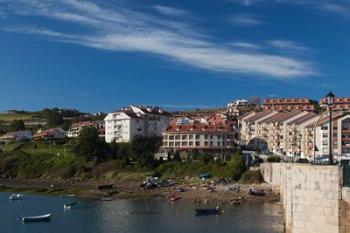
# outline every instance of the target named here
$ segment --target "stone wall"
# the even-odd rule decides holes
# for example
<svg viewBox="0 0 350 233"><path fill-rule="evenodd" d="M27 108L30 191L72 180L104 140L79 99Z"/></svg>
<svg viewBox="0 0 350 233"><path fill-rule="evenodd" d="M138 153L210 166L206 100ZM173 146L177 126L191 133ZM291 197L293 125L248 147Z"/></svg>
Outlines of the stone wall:
<svg viewBox="0 0 350 233"><path fill-rule="evenodd" d="M286 233L350 233L349 227L350 221L350 207L350 190L342 189L342 171L340 167L334 166L313 166L308 164L278 163L270 164L266 163L261 165L261 170L266 182L270 183L275 191L279 192L284 209Z"/></svg>

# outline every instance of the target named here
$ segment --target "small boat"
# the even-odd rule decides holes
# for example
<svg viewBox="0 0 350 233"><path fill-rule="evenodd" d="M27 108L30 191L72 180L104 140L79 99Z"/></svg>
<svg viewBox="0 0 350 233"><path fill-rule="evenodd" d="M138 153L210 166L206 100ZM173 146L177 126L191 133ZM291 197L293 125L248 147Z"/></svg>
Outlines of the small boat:
<svg viewBox="0 0 350 233"><path fill-rule="evenodd" d="M61 195L61 198L74 198L75 196L75 194L69 194L65 195Z"/></svg>
<svg viewBox="0 0 350 233"><path fill-rule="evenodd" d="M35 216L21 216L21 220L23 223L30 222L35 222L46 221L50 221L51 219L51 213L48 214Z"/></svg>
<svg viewBox="0 0 350 233"><path fill-rule="evenodd" d="M9 200L22 200L23 198L23 194L11 194L9 198Z"/></svg>
<svg viewBox="0 0 350 233"><path fill-rule="evenodd" d="M103 201L112 201L112 198L110 197L104 197L99 200Z"/></svg>
<svg viewBox="0 0 350 233"><path fill-rule="evenodd" d="M218 215L220 214L220 210L219 207L215 207L217 208L200 209L196 208L198 209L195 209L196 216L197 215Z"/></svg>
<svg viewBox="0 0 350 233"><path fill-rule="evenodd" d="M99 185L97 187L98 190L108 189L112 189L113 187L113 183L109 184L105 184Z"/></svg>
<svg viewBox="0 0 350 233"><path fill-rule="evenodd" d="M70 203L64 204L64 209L68 209L77 208L79 203L77 202L72 202Z"/></svg>

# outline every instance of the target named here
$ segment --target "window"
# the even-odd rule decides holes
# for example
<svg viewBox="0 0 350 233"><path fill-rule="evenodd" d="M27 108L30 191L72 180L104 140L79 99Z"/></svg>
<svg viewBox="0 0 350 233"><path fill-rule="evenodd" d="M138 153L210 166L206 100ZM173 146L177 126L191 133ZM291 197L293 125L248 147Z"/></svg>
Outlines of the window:
<svg viewBox="0 0 350 233"><path fill-rule="evenodd" d="M195 137L197 141L198 140L200 139L200 135L196 135Z"/></svg>
<svg viewBox="0 0 350 233"><path fill-rule="evenodd" d="M182 140L186 140L187 139L187 135L182 135Z"/></svg>
<svg viewBox="0 0 350 233"><path fill-rule="evenodd" d="M174 142L169 142L169 146L172 147L174 146Z"/></svg>
<svg viewBox="0 0 350 233"><path fill-rule="evenodd" d="M189 143L190 148L191 147L193 146L193 142L191 140Z"/></svg>
<svg viewBox="0 0 350 233"><path fill-rule="evenodd" d="M197 148L198 147L200 146L200 142L198 141L197 140L195 144Z"/></svg>
<svg viewBox="0 0 350 233"><path fill-rule="evenodd" d="M208 142L206 140L204 144L207 148L208 145Z"/></svg>
<svg viewBox="0 0 350 233"><path fill-rule="evenodd" d="M210 139L213 139L213 135L210 135Z"/></svg>
<svg viewBox="0 0 350 233"><path fill-rule="evenodd" d="M175 135L175 140L180 140L180 135Z"/></svg>
<svg viewBox="0 0 350 233"><path fill-rule="evenodd" d="M205 139L208 139L208 135L205 135Z"/></svg>
<svg viewBox="0 0 350 233"><path fill-rule="evenodd" d="M213 142L211 140L210 142L210 146L213 146Z"/></svg>
<svg viewBox="0 0 350 233"><path fill-rule="evenodd" d="M180 144L184 147L187 146L187 142L182 142L182 144Z"/></svg>
<svg viewBox="0 0 350 233"><path fill-rule="evenodd" d="M190 141L191 140L193 139L193 135L191 134L188 136Z"/></svg>
<svg viewBox="0 0 350 233"><path fill-rule="evenodd" d="M169 135L169 140L174 140L174 135Z"/></svg>

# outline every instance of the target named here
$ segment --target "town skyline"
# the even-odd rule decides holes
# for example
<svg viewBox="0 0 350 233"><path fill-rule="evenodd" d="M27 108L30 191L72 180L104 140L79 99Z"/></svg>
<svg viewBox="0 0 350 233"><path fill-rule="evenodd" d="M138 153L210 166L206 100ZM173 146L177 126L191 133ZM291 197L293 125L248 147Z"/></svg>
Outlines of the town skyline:
<svg viewBox="0 0 350 233"><path fill-rule="evenodd" d="M188 2L160 1L140 1L136 4L130 1L121 1L65 0L55 4L48 0L40 1L1 0L0 5L0 61L1 65L0 74L1 85L0 100L0 111L11 109L38 110L47 107L75 108L90 112L101 111L107 112L131 103L149 104L169 109L207 108L221 106L234 99L258 96L265 98L273 95L280 98L301 97L320 99L331 89L337 96L347 96L349 82L345 74L350 72L346 59L350 49L347 24L350 12L350 5L345 0L336 3L327 0L317 1L278 1L220 0L215 3L199 1Z"/></svg>

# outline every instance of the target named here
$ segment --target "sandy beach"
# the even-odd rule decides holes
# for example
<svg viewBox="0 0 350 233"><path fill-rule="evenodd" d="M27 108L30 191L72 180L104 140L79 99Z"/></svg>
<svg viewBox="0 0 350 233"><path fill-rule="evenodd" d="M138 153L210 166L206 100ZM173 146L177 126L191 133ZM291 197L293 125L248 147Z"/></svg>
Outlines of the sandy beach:
<svg viewBox="0 0 350 233"><path fill-rule="evenodd" d="M15 178L17 179L0 179L0 191L24 192L57 195L75 194L77 197L86 198L99 199L103 197L110 197L113 199L157 199L169 201L171 196L175 193L179 201L183 201L206 204L230 204L253 203L274 202L279 200L279 196L273 192L268 184L251 185L233 184L212 184L209 182L193 182L189 181L183 182L178 182L169 187L161 187L147 190L139 186L141 182L131 181L123 181L119 182L113 181L105 181L87 180L82 182L73 180L24 179ZM253 187L257 190L263 190L264 195L258 196L248 194L248 189ZM105 184L113 184L113 188L99 189L98 186ZM181 192L176 192L177 187L180 187L185 191ZM239 187L239 191L232 191L234 187Z"/></svg>

